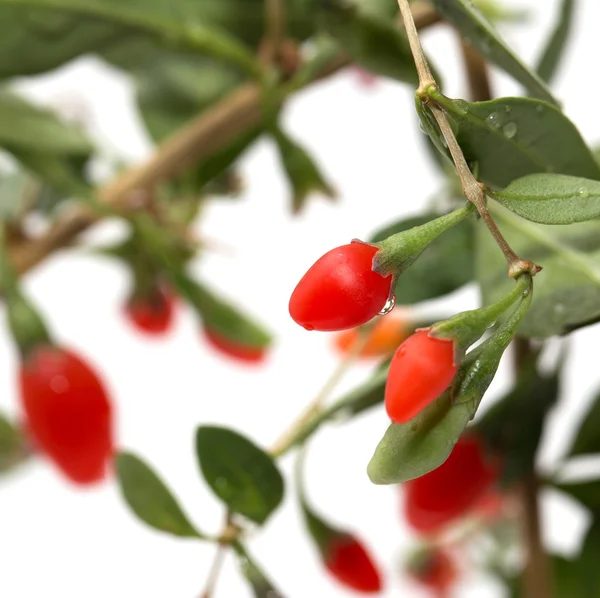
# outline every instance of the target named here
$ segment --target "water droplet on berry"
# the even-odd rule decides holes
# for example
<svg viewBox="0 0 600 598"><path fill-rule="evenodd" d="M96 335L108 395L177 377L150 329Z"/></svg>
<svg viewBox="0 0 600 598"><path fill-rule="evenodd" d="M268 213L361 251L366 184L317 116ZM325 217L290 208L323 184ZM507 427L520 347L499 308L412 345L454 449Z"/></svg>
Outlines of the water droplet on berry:
<svg viewBox="0 0 600 598"><path fill-rule="evenodd" d="M308 331L313 331L315 329L314 326L307 324L302 326Z"/></svg>
<svg viewBox="0 0 600 598"><path fill-rule="evenodd" d="M518 130L517 124L513 122L512 122L505 124L502 130L502 131L504 135L507 139L512 139L517 134Z"/></svg>
<svg viewBox="0 0 600 598"><path fill-rule="evenodd" d="M71 387L68 381L65 376L59 375L55 375L50 381L50 387L54 392L58 394L62 394L67 391Z"/></svg>
<svg viewBox="0 0 600 598"><path fill-rule="evenodd" d="M494 112L490 114L489 114L487 118L487 122L491 127L496 129L500 127L501 123L500 122L500 117L498 113Z"/></svg>
<svg viewBox="0 0 600 598"><path fill-rule="evenodd" d="M588 191L585 187L582 187L578 189L578 195L583 198L587 198L589 196L589 192Z"/></svg>
<svg viewBox="0 0 600 598"><path fill-rule="evenodd" d="M387 300L383 308L379 313L378 315L383 316L388 314L392 311L395 306L396 302L396 297L394 293L388 300Z"/></svg>
<svg viewBox="0 0 600 598"><path fill-rule="evenodd" d="M398 353L399 356L402 356L406 354L407 348L404 346L403 346L399 348Z"/></svg>

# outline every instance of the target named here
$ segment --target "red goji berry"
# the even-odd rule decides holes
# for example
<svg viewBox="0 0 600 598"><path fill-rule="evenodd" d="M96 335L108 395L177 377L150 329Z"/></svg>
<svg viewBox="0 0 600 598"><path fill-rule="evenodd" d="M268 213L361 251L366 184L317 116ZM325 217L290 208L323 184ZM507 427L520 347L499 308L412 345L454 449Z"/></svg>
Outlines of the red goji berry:
<svg viewBox="0 0 600 598"><path fill-rule="evenodd" d="M263 362L266 357L266 348L261 346L253 346L235 342L214 331L206 328L204 332L205 337L211 347L215 349L221 354L239 361L245 362L251 364L257 364Z"/></svg>
<svg viewBox="0 0 600 598"><path fill-rule="evenodd" d="M298 283L291 296L289 304L289 311L293 320L308 330L333 331L356 327L370 320L383 309L390 294L392 276L384 277L372 270L372 261L379 248L359 242L352 242L329 251L313 264Z"/></svg>
<svg viewBox="0 0 600 598"><path fill-rule="evenodd" d="M138 330L149 335L159 335L163 334L171 327L174 316L174 309L175 303L173 295L169 292L159 287L157 287L149 296L132 296L125 306L124 310L128 319L134 326Z"/></svg>
<svg viewBox="0 0 600 598"><path fill-rule="evenodd" d="M355 537L348 535L337 535L331 541L326 550L325 563L326 568L339 583L362 593L379 593L382 588L381 576L373 560L365 548Z"/></svg>
<svg viewBox="0 0 600 598"><path fill-rule="evenodd" d="M451 589L455 584L458 577L458 569L454 560L450 554L446 551L441 549L434 549L421 556L409 565L407 572L410 578L414 581L432 591L437 598L445 598Z"/></svg>
<svg viewBox="0 0 600 598"><path fill-rule="evenodd" d="M395 316L391 314L387 316L379 318L369 333L368 331L366 342L357 357L364 358L370 358L379 357L390 354L406 339L408 327L406 320L404 318ZM334 338L334 345L339 352L344 356L349 354L360 340L360 330L355 328L338 333Z"/></svg>
<svg viewBox="0 0 600 598"><path fill-rule="evenodd" d="M47 345L41 345L31 351L20 367L20 393L26 420L26 428L34 440L35 448L46 455L75 483L86 484L97 482L103 478L113 453L112 424L112 409L104 386L94 371L75 354L65 349Z"/></svg>
<svg viewBox="0 0 600 598"><path fill-rule="evenodd" d="M404 492L404 516L411 527L421 533L434 533L463 516L467 515L490 490L498 479L500 472L498 457L487 454L479 438L473 435L466 435L458 441L448 459L437 468L421 477L408 481L402 485Z"/></svg>
<svg viewBox="0 0 600 598"><path fill-rule="evenodd" d="M391 362L385 390L385 405L388 416L394 423L404 423L410 420L440 396L448 387L456 374L458 368L454 363L454 347L452 341L428 337L429 330L418 331L403 342L396 352Z"/></svg>

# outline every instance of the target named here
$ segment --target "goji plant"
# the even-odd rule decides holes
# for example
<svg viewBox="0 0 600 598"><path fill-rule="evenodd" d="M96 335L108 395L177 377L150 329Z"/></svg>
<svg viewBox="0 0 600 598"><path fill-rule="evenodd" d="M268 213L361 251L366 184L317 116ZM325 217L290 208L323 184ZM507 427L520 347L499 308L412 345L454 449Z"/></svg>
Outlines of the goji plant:
<svg viewBox="0 0 600 598"><path fill-rule="evenodd" d="M600 471L578 479L564 475L580 456L600 454L600 397L596 399L555 466L541 470L536 457L550 414L563 396L560 382L568 374L568 335L600 320L600 159L568 117L551 85L566 52L578 1L561 0L555 24L534 67L519 58L497 29L526 17L495 0L0 0L0 143L5 159L0 166L0 284L9 334L18 357L17 396L12 398L12 415L0 418L0 473L7 473L34 459L47 461L65 482L79 486L117 483L124 507L155 531L214 545L216 556L200 598L217 598L223 555L232 552L251 593L258 598L301 597L276 571L266 574L248 550L254 536L278 509L286 492L296 498L301 526L313 547L315 564L348 594L392 594L401 575L419 591L442 598L463 596L464 577L478 569L497 579L507 595L528 598L596 598L600 596ZM382 78L398 81L412 92L424 147L442 182L444 199L423 214L384 224L374 235L361 229L341 246L332 233L330 248L316 261L310 255L289 294L289 319L314 335L334 332L330 344L340 363L325 386L271 448L260 446L240 431L199 421L193 441L199 474L222 506L224 523L218 531L210 521L200 530L153 467L120 442L117 425L121 399L111 393L111 375L88 363L85 347L63 347L59 321L50 327L24 288L22 276L57 250L82 251L121 264L130 285L119 309L131 331L158 345L181 311L194 313L197 341L238 367L259 367L269 359L273 335L238 305L222 296L194 266L213 246L209 233L196 227L215 197L233 197L241 191L240 158L262 138L271 140L289 184L291 214L300 214L315 193L334 200L337 194L313 156L286 132L282 117L289 99L305 88L349 67L359 83L375 89ZM389 557L351 522L334 524L306 488L306 452L325 424L353 419L375 409L387 428L381 439L357 436L372 484L398 487L398 508L388 516L403 521L415 539L390 575L382 564ZM145 161L130 163L106 154L82 125L34 103L18 87L23 77L38 77L90 53L127 76L134 86L137 108L155 150ZM544 488L559 492L584 506L592 521L575 556L552 554L541 539L540 494ZM421 46L421 32L435 27L448 29L458 40L468 87L459 99L447 94L442 74ZM446 296L472 283L480 289L481 307L424 318L419 304ZM121 240L105 246L87 242L80 234L103 220L120 220L125 232ZM486 394L505 354L510 354L514 376L506 393L492 401ZM360 360L371 370L359 385L331 401L337 381ZM497 68L521 87L521 96L494 98L490 67ZM594 58L590 56L589 80L580 82L580 101L594 111ZM268 264L256 264L257 285L279 282ZM296 474L285 480L278 461L293 453ZM269 235L268 222L250 222L257 235ZM273 247L273 252L302 253L303 247ZM282 550L303 550L291 535ZM234 397L255 403L262 410L259 396ZM47 596L61 596L61 587L48 588ZM312 374L299 362L297 377ZM295 384L288 379L280 401ZM358 147L367 162L370 148ZM355 143L349 123L347 143Z"/></svg>

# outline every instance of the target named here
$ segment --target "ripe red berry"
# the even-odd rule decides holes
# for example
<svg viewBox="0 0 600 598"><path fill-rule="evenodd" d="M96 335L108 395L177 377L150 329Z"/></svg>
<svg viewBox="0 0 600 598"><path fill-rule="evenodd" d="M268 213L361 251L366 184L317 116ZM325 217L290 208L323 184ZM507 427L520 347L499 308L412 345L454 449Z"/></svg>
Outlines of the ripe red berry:
<svg viewBox="0 0 600 598"><path fill-rule="evenodd" d="M20 394L26 418L26 427L34 440L36 449L46 454L70 480L79 484L88 484L102 480L113 453L111 406L104 387L94 371L75 354L64 349L42 344L31 351L22 364L20 370Z"/></svg>
<svg viewBox="0 0 600 598"><path fill-rule="evenodd" d="M289 312L294 321L308 330L333 331L356 327L370 320L383 309L390 294L392 276L384 277L372 270L372 261L379 248L359 242L352 242L329 251L313 264L298 283L291 296L289 304Z"/></svg>
<svg viewBox="0 0 600 598"><path fill-rule="evenodd" d="M452 382L458 368L454 363L454 349L452 341L433 338L428 336L428 330L419 330L400 345L391 362L385 392L385 403L387 414L394 423L405 423L413 418L442 394Z"/></svg>
<svg viewBox="0 0 600 598"><path fill-rule="evenodd" d="M419 478L414 479L403 484L404 494L404 513L406 520L412 528L421 533L436 533L459 518L468 514L490 490L499 477L499 463L497 457L486 454L485 448L475 435L466 435L458 441L449 457L441 466Z"/></svg>
<svg viewBox="0 0 600 598"><path fill-rule="evenodd" d="M458 575L457 567L454 560L448 552L440 549L433 549L424 554L420 555L409 564L407 571L410 578L416 582L432 591L437 598L445 598L456 582Z"/></svg>
<svg viewBox="0 0 600 598"><path fill-rule="evenodd" d="M335 535L326 549L325 564L328 571L343 585L362 593L379 593L382 588L381 576L372 559L362 544L355 537L348 535Z"/></svg>
<svg viewBox="0 0 600 598"><path fill-rule="evenodd" d="M256 347L235 342L214 331L209 329L204 330L205 337L211 347L215 349L220 353L235 360L245 362L249 364L257 364L264 361L266 357L266 348L261 346Z"/></svg>
<svg viewBox="0 0 600 598"><path fill-rule="evenodd" d="M124 308L127 318L134 326L138 330L149 335L160 335L165 333L172 325L174 314L174 298L171 294L158 286L149 296L132 296L127 303Z"/></svg>

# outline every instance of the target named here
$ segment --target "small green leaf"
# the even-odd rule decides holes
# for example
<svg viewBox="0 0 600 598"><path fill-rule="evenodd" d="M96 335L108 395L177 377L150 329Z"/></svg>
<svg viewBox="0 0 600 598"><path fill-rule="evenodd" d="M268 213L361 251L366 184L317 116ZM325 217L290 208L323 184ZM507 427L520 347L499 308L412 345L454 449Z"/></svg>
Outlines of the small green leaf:
<svg viewBox="0 0 600 598"><path fill-rule="evenodd" d="M451 405L450 394L446 392L409 422L402 424L391 424L376 449L367 469L370 480L376 484L396 484L419 477L440 466L448 457L457 441L476 411L477 405L463 403Z"/></svg>
<svg viewBox="0 0 600 598"><path fill-rule="evenodd" d="M243 575L248 582L252 590L254 598L283 598L283 594L279 592L250 555L245 547L238 542L234 544L234 549L239 557L238 561L240 569Z"/></svg>
<svg viewBox="0 0 600 598"><path fill-rule="evenodd" d="M543 225L532 223L517 216L497 204L490 204L490 209L508 242L518 254L539 264L544 268L535 278L535 289L531 307L520 325L519 334L527 337L540 338L562 334L593 321L600 316L600 222L592 221L569 225ZM477 273L485 303L492 303L511 290L513 284L506 275L506 263L486 228L478 223L476 234L477 251L476 252Z"/></svg>
<svg viewBox="0 0 600 598"><path fill-rule="evenodd" d="M203 476L216 495L234 512L239 513L262 525L278 506L283 498L284 486L283 479L272 458L249 440L235 432L222 427L202 426L197 429L196 438L196 451Z"/></svg>
<svg viewBox="0 0 600 598"><path fill-rule="evenodd" d="M582 420L574 441L570 449L567 454L569 456L576 456L600 453L600 393L598 393L593 400L589 409Z"/></svg>
<svg viewBox="0 0 600 598"><path fill-rule="evenodd" d="M182 537L188 537L203 538L204 536L194 528L171 492L149 466L136 456L130 453L122 452L116 456L116 466L117 478L124 497L130 508L140 519L153 528Z"/></svg>
<svg viewBox="0 0 600 598"><path fill-rule="evenodd" d="M530 93L536 97L557 105L559 105L542 79L519 59L502 39L494 28L473 5L469 0L432 0L433 6L437 9L444 19L448 21L487 58L505 71L528 89Z"/></svg>
<svg viewBox="0 0 600 598"><path fill-rule="evenodd" d="M538 100L523 98L501 98L490 101L472 103L447 98L435 90L430 90L429 95L444 108L453 124L458 141L468 161L477 164L479 180L494 188L507 186L515 179L536 173L555 173L600 180L600 168L578 130L568 118L554 106Z"/></svg>
<svg viewBox="0 0 600 598"><path fill-rule="evenodd" d="M328 3L324 19L327 30L339 43L355 62L370 72L383 76L417 85L418 78L414 62L406 36L389 20L371 13L364 13L351 5L341 6Z"/></svg>
<svg viewBox="0 0 600 598"><path fill-rule="evenodd" d="M512 182L504 189L492 192L491 196L511 211L526 219L543 224L569 224L594 219L600 217L600 182L571 176L556 174L532 174L516 180Z"/></svg>
<svg viewBox="0 0 600 598"><path fill-rule="evenodd" d="M552 32L540 57L536 70L539 75L544 81L549 82L552 80L560 64L561 60L564 56L569 36L572 30L573 18L576 4L576 0L562 0L560 6L560 10L555 27Z"/></svg>
<svg viewBox="0 0 600 598"><path fill-rule="evenodd" d="M395 289L397 304L408 305L443 296L460 288L474 279L473 240L473 230L471 221L464 221L451 228L427 246L416 262L398 278ZM392 235L423 225L440 215L431 213L425 215L401 220L378 232L370 238L369 243L377 243Z"/></svg>
<svg viewBox="0 0 600 598"><path fill-rule="evenodd" d="M6 418L0 413L0 474L5 474L24 462L31 456L31 452L28 447L26 440L22 432Z"/></svg>
<svg viewBox="0 0 600 598"><path fill-rule="evenodd" d="M577 482L566 482L553 484L557 489L571 496L584 506L593 511L600 513L600 480L589 480L591 481Z"/></svg>

